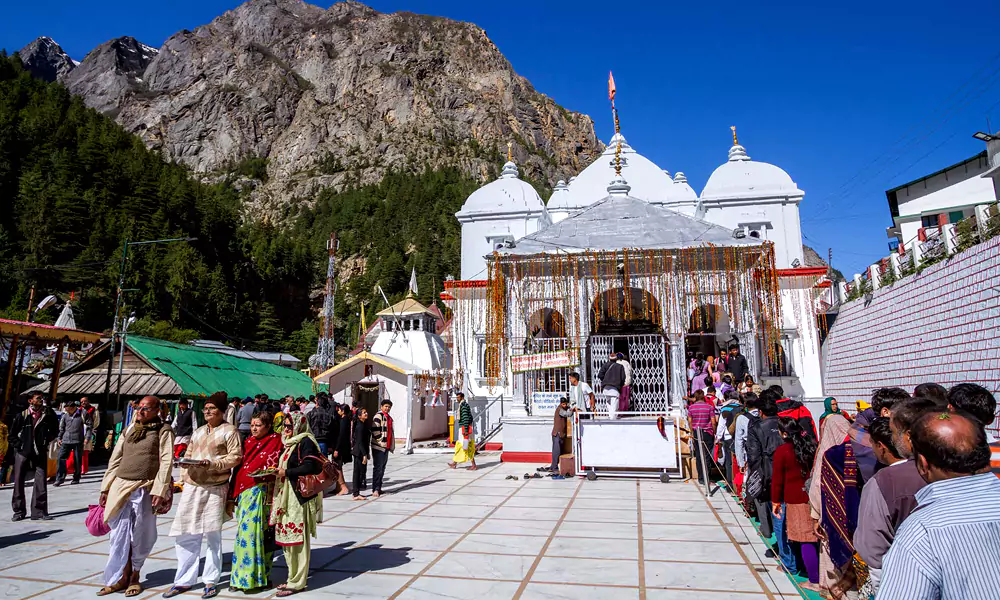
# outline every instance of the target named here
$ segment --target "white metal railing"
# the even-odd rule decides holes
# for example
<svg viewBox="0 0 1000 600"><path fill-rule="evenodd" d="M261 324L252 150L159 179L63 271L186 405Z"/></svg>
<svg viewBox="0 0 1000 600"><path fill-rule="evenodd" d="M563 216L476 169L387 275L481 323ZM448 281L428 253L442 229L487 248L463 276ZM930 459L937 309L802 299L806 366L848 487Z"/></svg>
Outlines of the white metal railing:
<svg viewBox="0 0 1000 600"><path fill-rule="evenodd" d="M921 228L917 236L899 245L898 251L873 263L861 274L855 274L853 281L840 283L837 290L839 303L843 303L859 289L874 290L907 276L929 262L935 262L1000 234L1000 210L997 203L975 206L975 214L957 223Z"/></svg>

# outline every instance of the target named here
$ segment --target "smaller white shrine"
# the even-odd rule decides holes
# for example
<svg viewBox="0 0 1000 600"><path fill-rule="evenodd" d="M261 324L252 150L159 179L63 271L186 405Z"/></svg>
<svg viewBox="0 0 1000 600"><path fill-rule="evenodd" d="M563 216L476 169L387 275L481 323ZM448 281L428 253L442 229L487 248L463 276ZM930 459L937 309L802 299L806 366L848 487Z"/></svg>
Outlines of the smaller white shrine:
<svg viewBox="0 0 1000 600"><path fill-rule="evenodd" d="M401 301L376 314L383 328L371 346L317 376L315 382L328 384L331 397L335 402L367 408L370 415L374 415L383 399L387 398L393 402L391 411L397 448L411 449L413 442L442 437L448 433L447 399L451 386L451 355L437 332L437 316L414 297L412 284L411 292Z"/></svg>

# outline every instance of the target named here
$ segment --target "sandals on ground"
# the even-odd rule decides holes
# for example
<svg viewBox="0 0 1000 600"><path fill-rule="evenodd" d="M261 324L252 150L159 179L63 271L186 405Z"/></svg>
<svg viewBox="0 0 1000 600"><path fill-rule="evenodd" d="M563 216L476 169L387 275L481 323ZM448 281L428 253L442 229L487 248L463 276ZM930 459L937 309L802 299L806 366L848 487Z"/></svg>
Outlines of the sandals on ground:
<svg viewBox="0 0 1000 600"><path fill-rule="evenodd" d="M111 595L109 594L120 592L126 589L127 585L116 585L114 586L105 586L100 589L95 595L100 596Z"/></svg>
<svg viewBox="0 0 1000 600"><path fill-rule="evenodd" d="M125 597L132 597L137 596L142 593L144 589L140 583L134 583L129 585L126 589L124 593Z"/></svg>
<svg viewBox="0 0 1000 600"><path fill-rule="evenodd" d="M287 597L303 591L307 588L303 588L295 590L290 589L286 587L282 587L276 594L276 597Z"/></svg>
<svg viewBox="0 0 1000 600"><path fill-rule="evenodd" d="M207 599L212 598L219 594L219 591L216 585L207 585L204 590L203 595L202 593L202 598Z"/></svg>
<svg viewBox="0 0 1000 600"><path fill-rule="evenodd" d="M171 598L177 596L186 592L192 588L183 586L178 586L174 585L168 590L162 594L162 598Z"/></svg>

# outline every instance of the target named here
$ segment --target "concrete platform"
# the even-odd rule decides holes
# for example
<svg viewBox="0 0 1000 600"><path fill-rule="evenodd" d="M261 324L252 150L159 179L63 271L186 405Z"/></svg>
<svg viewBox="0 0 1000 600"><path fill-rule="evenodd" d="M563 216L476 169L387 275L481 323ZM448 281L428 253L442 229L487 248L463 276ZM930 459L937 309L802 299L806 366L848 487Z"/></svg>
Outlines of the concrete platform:
<svg viewBox="0 0 1000 600"><path fill-rule="evenodd" d="M383 499L354 502L349 497L327 498L318 540L313 540L309 589L296 598L410 599L455 598L482 600L533 599L763 600L800 598L796 588L771 559L763 558L766 547L738 507L722 490L709 499L692 483L625 480L522 479L534 466L499 462L498 455L481 455L479 471L449 470L446 457L431 455L392 456L390 460ZM91 537L83 526L88 504L97 502L99 473L91 473L81 485L49 489L50 511L56 520L9 522L11 487L0 490L0 503L5 507L0 534L0 597L52 599L94 598L107 556L107 540ZM143 572L144 593L138 598L156 598L171 585L176 565L172 539L166 536L172 516L159 517L160 537ZM220 597L245 598L245 594L228 590L229 548ZM287 577L282 557L275 558L274 577L279 584ZM235 524L230 522L223 536L231 547ZM181 597L200 598L200 588ZM273 597L273 590L255 597Z"/></svg>

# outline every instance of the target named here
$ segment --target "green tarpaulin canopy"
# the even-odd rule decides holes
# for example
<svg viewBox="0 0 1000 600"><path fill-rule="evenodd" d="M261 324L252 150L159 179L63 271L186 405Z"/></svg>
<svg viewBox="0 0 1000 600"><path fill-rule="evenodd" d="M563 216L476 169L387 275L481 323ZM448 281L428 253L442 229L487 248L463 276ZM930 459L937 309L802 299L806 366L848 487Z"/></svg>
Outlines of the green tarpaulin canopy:
<svg viewBox="0 0 1000 600"><path fill-rule="evenodd" d="M307 396L313 393L313 382L305 373L269 363L225 354L208 349L187 345L183 345L141 336L129 335L126 339L127 346L143 359L174 381L182 389L182 394L191 396L208 395L218 391L224 391L231 397L246 397L264 393L273 399L287 395Z"/></svg>

